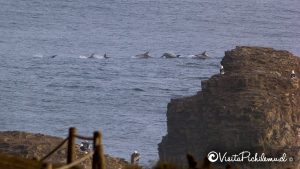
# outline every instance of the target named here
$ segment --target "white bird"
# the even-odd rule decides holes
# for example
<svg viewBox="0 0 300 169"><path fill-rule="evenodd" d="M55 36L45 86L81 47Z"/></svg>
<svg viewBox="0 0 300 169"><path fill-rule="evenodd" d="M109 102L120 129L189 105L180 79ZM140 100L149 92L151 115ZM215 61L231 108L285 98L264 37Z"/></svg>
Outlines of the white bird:
<svg viewBox="0 0 300 169"><path fill-rule="evenodd" d="M291 73L291 78L295 78L296 76L295 71L293 69Z"/></svg>
<svg viewBox="0 0 300 169"><path fill-rule="evenodd" d="M223 65L221 65L220 68L220 74L224 75L223 74L225 73Z"/></svg>

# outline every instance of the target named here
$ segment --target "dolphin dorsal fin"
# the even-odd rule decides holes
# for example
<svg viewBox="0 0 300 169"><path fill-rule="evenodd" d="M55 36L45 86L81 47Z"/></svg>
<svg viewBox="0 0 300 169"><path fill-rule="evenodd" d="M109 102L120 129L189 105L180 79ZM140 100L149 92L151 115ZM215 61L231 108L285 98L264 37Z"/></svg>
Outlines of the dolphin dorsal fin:
<svg viewBox="0 0 300 169"><path fill-rule="evenodd" d="M95 54L96 53L92 53L89 57L89 58L93 58Z"/></svg>
<svg viewBox="0 0 300 169"><path fill-rule="evenodd" d="M104 58L109 58L106 53L105 51Z"/></svg>

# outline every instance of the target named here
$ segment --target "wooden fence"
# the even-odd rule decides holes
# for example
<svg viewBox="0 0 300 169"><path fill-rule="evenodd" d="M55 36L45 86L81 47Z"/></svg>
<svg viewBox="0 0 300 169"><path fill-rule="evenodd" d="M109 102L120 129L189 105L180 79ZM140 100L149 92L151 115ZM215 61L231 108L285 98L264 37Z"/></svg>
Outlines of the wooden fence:
<svg viewBox="0 0 300 169"><path fill-rule="evenodd" d="M58 168L54 168L57 169L67 169L72 168L87 159L92 157L92 169L105 169L105 161L103 151L102 141L102 137L101 132L94 132L94 133L93 137L87 137L78 135L77 132L76 128L70 128L69 131L69 136L65 139L63 140L61 144L60 144L48 154L43 158L39 161L43 161L42 162L52 155L54 153L60 148L67 142L68 142L67 151L67 164ZM88 154L83 157L79 159L75 159L76 155L76 147L75 149L76 138L79 139L88 140L92 140L93 142L93 151L88 153ZM44 168L42 169L54 169L52 163L44 163Z"/></svg>

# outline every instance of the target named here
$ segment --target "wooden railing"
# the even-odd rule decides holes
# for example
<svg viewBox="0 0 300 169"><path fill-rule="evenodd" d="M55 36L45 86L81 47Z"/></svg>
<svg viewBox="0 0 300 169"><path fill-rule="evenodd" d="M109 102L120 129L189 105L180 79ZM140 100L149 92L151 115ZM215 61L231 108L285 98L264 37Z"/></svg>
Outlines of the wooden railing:
<svg viewBox="0 0 300 169"><path fill-rule="evenodd" d="M39 161L43 161L42 162L52 155L67 142L68 142L67 151L67 164L55 169L67 169L71 168L88 159L92 157L92 169L105 169L105 161L103 151L102 140L102 136L100 131L94 132L94 133L93 137L87 137L79 135L77 135L77 131L76 128L70 128L69 131L69 136L65 139L54 149ZM79 159L75 159L76 157L76 147L75 149L76 138L79 139L88 140L92 140L93 142L93 151L89 153L83 157ZM42 169L54 169L52 163L44 163L44 168Z"/></svg>

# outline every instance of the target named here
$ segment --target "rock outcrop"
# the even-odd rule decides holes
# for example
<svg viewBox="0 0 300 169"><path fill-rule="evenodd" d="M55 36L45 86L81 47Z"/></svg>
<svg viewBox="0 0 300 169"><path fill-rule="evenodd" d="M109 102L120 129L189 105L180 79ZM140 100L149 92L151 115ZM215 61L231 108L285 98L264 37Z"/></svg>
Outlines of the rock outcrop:
<svg viewBox="0 0 300 169"><path fill-rule="evenodd" d="M300 168L299 162L300 152L300 90L299 86L300 70L300 59L287 51L258 47L237 47L230 51L226 51L221 63L224 66L225 74L214 75L208 80L201 82L202 90L195 95L190 97L176 99L172 99L168 106L167 117L167 128L168 134L163 137L162 141L159 145L159 153L160 159L181 162L186 162L185 155L188 153L192 154L199 159L203 159L210 151L225 152L237 154L244 150L260 153L264 153L274 157L286 152L292 163L287 162L283 165L298 169ZM291 79L291 72L294 69L296 73L296 78Z"/></svg>
<svg viewBox="0 0 300 169"><path fill-rule="evenodd" d="M29 159L40 159L45 156L60 144L63 140L62 138L41 134L37 134L15 131L2 131L0 134L0 154L4 154L17 156ZM65 165L66 163L66 158L67 148L66 144L46 160L46 161L51 163ZM119 169L124 168L129 164L124 159L112 157L108 155L105 155L106 165L106 169ZM87 169L91 169L91 159L88 159L81 164L82 168ZM76 160L86 155L85 153L79 150L79 146L77 144L76 148L77 152L76 153Z"/></svg>

